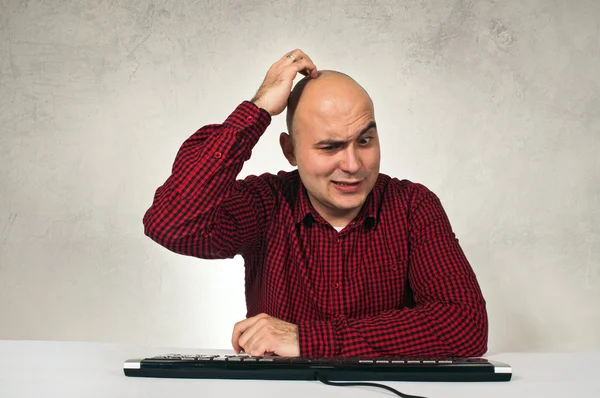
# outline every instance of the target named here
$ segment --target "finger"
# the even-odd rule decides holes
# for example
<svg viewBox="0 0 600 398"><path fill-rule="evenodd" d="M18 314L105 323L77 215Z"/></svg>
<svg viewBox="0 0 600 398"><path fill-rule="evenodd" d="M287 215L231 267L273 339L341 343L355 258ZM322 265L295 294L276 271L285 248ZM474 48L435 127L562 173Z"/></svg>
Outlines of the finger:
<svg viewBox="0 0 600 398"><path fill-rule="evenodd" d="M318 73L315 65L315 69L313 70L311 70L305 69L298 72L304 76L310 76L313 78L314 78L318 77Z"/></svg>
<svg viewBox="0 0 600 398"><path fill-rule="evenodd" d="M313 62L311 58L303 51L299 49L296 49L291 51L284 55L283 59L285 60L285 59L293 61L298 61L302 59L306 59L310 62L312 63Z"/></svg>
<svg viewBox="0 0 600 398"><path fill-rule="evenodd" d="M243 344L244 350L251 355L258 356L264 355L268 348L266 345L269 342L270 338L267 327L257 327L257 324L267 325L262 322L257 322L249 329L245 332L242 338L246 338Z"/></svg>
<svg viewBox="0 0 600 398"><path fill-rule="evenodd" d="M272 354L277 354L278 346L281 342L278 337L271 332L270 323L265 323L265 327L262 327L256 330L245 344L245 351L255 356L262 356Z"/></svg>
<svg viewBox="0 0 600 398"><path fill-rule="evenodd" d="M266 318L259 319L246 329L239 338L238 341L239 346L243 348L247 352L248 347L253 346L250 342L253 338L255 339L263 335L270 321Z"/></svg>
<svg viewBox="0 0 600 398"><path fill-rule="evenodd" d="M246 344L245 352L253 356L264 356L267 351L266 343L268 342L267 336L261 331L258 333L253 335L251 339Z"/></svg>
<svg viewBox="0 0 600 398"><path fill-rule="evenodd" d="M299 49L295 49L285 54L281 59L283 61L288 63L291 62L295 62L300 59L305 58L305 56L304 52Z"/></svg>
<svg viewBox="0 0 600 398"><path fill-rule="evenodd" d="M314 63L312 59L305 53L300 50L297 51L299 52L297 58L303 59L307 60L310 64L314 65Z"/></svg>
<svg viewBox="0 0 600 398"><path fill-rule="evenodd" d="M235 324L234 328L233 328L231 340L232 346L237 355L238 353L239 355L241 347L239 343L239 339L242 334L256 321L255 316L250 318L246 319Z"/></svg>
<svg viewBox="0 0 600 398"><path fill-rule="evenodd" d="M306 73L305 76L309 75L314 78L318 76L317 71L316 65L315 65L310 61L306 59L302 59L295 62L290 65L290 68L292 68L297 72L302 74Z"/></svg>
<svg viewBox="0 0 600 398"><path fill-rule="evenodd" d="M239 354L241 348L238 341L240 336L242 332L239 330L239 326L237 326L241 323L239 321L234 327L232 332L231 343L234 350L236 354Z"/></svg>
<svg viewBox="0 0 600 398"><path fill-rule="evenodd" d="M241 347L239 341L240 336L250 327L256 322L260 319L264 317L263 314L259 314L259 315L245 319L235 324L233 329L232 334L231 342L235 352L239 354Z"/></svg>
<svg viewBox="0 0 600 398"><path fill-rule="evenodd" d="M236 334L235 331L234 332L232 335L232 346L236 354L240 354L241 350L241 348L238 341L239 335Z"/></svg>
<svg viewBox="0 0 600 398"><path fill-rule="evenodd" d="M302 74L305 76L309 75L314 78L318 77L317 69L315 64L309 56L299 49L297 49L292 51L285 55L282 59L286 64L295 66L297 72Z"/></svg>
<svg viewBox="0 0 600 398"><path fill-rule="evenodd" d="M264 313L262 313L255 316L246 319L236 323L233 329L232 336L232 345L235 351L239 354L241 348L243 348L239 341L241 335L242 335L251 327L257 322L262 319L271 317Z"/></svg>
<svg viewBox="0 0 600 398"><path fill-rule="evenodd" d="M300 50L296 50L299 52L298 57L299 58L307 61L307 65L308 65L306 69L300 72L306 76L310 75L310 76L314 78L318 77L317 68L312 59L306 54Z"/></svg>

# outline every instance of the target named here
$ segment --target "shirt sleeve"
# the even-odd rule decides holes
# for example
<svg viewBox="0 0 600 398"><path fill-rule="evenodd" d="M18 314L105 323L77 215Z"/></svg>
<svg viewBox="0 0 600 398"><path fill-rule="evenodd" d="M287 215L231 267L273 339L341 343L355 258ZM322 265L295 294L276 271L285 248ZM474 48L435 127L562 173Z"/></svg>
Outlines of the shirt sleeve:
<svg viewBox="0 0 600 398"><path fill-rule="evenodd" d="M487 351L488 323L486 304L475 275L452 230L447 216L438 198L432 192L417 184L410 203L409 231L410 251L408 276L415 302L415 307L387 311L370 318L354 319L339 315L329 322L306 322L298 325L300 350L302 356L363 355L375 355L464 357L481 356Z"/></svg>
<svg viewBox="0 0 600 398"><path fill-rule="evenodd" d="M176 156L170 176L156 191L152 204L143 217L144 233L159 244L176 253L203 258L231 258L252 246L265 229L270 214L269 189L258 177L249 177L244 180L235 180L246 160L250 159L251 151L272 120L269 114L248 101L243 101L223 124L213 124L202 127L183 143Z"/></svg>

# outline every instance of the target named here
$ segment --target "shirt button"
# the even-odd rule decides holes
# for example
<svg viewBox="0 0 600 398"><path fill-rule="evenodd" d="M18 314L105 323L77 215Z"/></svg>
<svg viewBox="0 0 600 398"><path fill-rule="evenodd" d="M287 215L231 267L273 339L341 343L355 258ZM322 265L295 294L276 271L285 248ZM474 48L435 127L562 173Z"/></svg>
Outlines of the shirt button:
<svg viewBox="0 0 600 398"><path fill-rule="evenodd" d="M393 267L392 265L392 270L395 271L396 271L398 267L395 265Z"/></svg>
<svg viewBox="0 0 600 398"><path fill-rule="evenodd" d="M255 117L249 116L247 118L246 116L246 121L250 123L254 122L255 119L253 118Z"/></svg>
<svg viewBox="0 0 600 398"><path fill-rule="evenodd" d="M340 241L341 241L339 237L336 237L334 240L335 243L340 243Z"/></svg>
<svg viewBox="0 0 600 398"><path fill-rule="evenodd" d="M220 152L215 152L214 155L214 157L218 159L222 158L222 153Z"/></svg>
<svg viewBox="0 0 600 398"><path fill-rule="evenodd" d="M338 282L335 282L333 285L334 288L337 289L341 286L340 285Z"/></svg>

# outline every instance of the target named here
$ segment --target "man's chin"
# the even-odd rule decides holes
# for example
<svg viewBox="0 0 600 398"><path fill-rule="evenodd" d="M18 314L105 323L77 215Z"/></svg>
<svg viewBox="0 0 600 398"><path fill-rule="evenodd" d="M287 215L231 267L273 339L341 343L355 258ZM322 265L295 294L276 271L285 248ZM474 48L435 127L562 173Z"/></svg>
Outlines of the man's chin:
<svg viewBox="0 0 600 398"><path fill-rule="evenodd" d="M349 213L356 210L361 208L365 201L363 197L359 198L355 198L354 200L337 200L333 201L333 205L339 212L344 213Z"/></svg>

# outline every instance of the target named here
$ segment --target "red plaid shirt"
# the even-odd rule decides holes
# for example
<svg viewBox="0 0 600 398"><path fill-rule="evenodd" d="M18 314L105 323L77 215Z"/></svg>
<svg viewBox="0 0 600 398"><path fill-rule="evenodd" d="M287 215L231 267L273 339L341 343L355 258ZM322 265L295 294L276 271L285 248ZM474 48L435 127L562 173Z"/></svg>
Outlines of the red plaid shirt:
<svg viewBox="0 0 600 398"><path fill-rule="evenodd" d="M375 355L430 356L481 356L486 352L488 331L486 306L475 275L459 244L438 198L423 185L381 174L361 211L354 221L338 233L312 207L296 170L236 179L252 149L272 120L268 113L245 101L223 123L204 126L184 142L177 155L169 178L156 192L153 203L144 218L145 233L156 242L174 252L207 259L232 258L239 253L245 260L245 291L248 317L264 313L298 325L300 356Z"/></svg>

